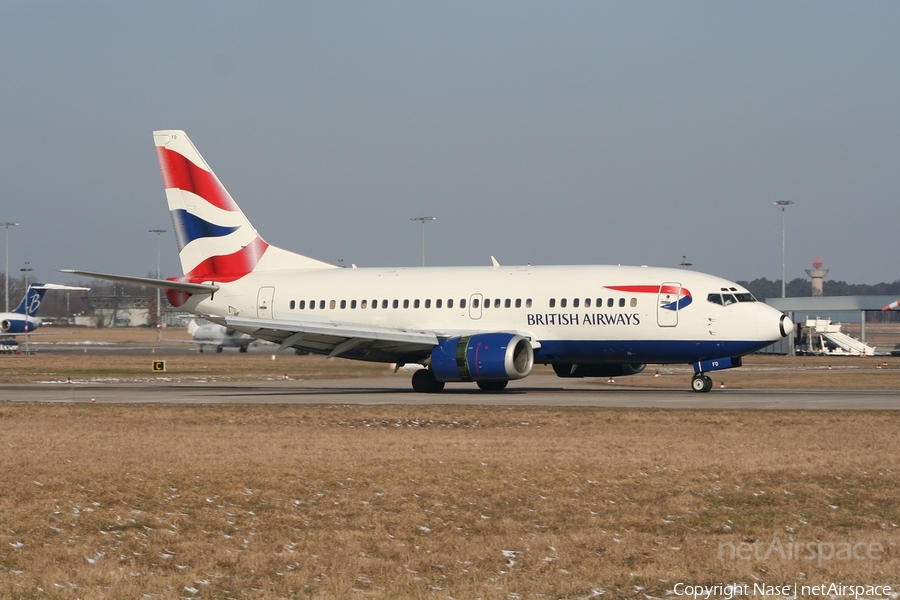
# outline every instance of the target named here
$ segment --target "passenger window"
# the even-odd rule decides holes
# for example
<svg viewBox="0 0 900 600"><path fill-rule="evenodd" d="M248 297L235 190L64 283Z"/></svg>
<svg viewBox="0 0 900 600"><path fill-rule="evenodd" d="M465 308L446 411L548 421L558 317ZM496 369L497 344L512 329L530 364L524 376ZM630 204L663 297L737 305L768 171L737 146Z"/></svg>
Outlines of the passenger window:
<svg viewBox="0 0 900 600"><path fill-rule="evenodd" d="M319 303L319 308L322 310L324 310L326 305L326 301L322 300L320 300Z"/></svg>
<svg viewBox="0 0 900 600"><path fill-rule="evenodd" d="M549 306L550 308L554 308L556 306L556 302L555 298L551 298L549 301Z"/></svg>
<svg viewBox="0 0 900 600"><path fill-rule="evenodd" d="M394 299L391 304L392 308L397 309L399 306L399 301L398 299ZM387 301L384 302L387 303Z"/></svg>
<svg viewBox="0 0 900 600"><path fill-rule="evenodd" d="M511 299L508 298L506 299L504 304L505 308L511 308L512 304L511 303Z"/></svg>
<svg viewBox="0 0 900 600"><path fill-rule="evenodd" d="M467 303L465 298L464 298L460 300L460 307L461 309L465 309Z"/></svg>
<svg viewBox="0 0 900 600"><path fill-rule="evenodd" d="M602 298L597 298L595 304L595 305L597 308L601 308L603 306L603 302Z"/></svg>
<svg viewBox="0 0 900 600"><path fill-rule="evenodd" d="M372 309L377 309L378 307L378 300L374 298L371 304Z"/></svg>
<svg viewBox="0 0 900 600"><path fill-rule="evenodd" d="M501 299L498 298L494 300L494 308L500 308L501 304Z"/></svg>
<svg viewBox="0 0 900 600"><path fill-rule="evenodd" d="M564 298L560 300L560 307L562 308L566 308L567 304L567 300L568 299Z"/></svg>
<svg viewBox="0 0 900 600"><path fill-rule="evenodd" d="M578 308L580 304L580 299L576 298L574 299L573 300L573 308Z"/></svg>
<svg viewBox="0 0 900 600"><path fill-rule="evenodd" d="M608 300L607 298L607 307L613 307L614 305L614 300L613 298L609 298Z"/></svg>
<svg viewBox="0 0 900 600"><path fill-rule="evenodd" d="M591 307L591 299L589 298L585 298L584 305L587 308Z"/></svg>
<svg viewBox="0 0 900 600"><path fill-rule="evenodd" d="M626 302L625 298L620 298L618 302L619 307L625 307Z"/></svg>
<svg viewBox="0 0 900 600"><path fill-rule="evenodd" d="M475 309L479 308L479 299L477 298L473 298L472 303L472 307Z"/></svg>
<svg viewBox="0 0 900 600"><path fill-rule="evenodd" d="M431 299L426 299L424 303L424 307L427 309L431 308Z"/></svg>
<svg viewBox="0 0 900 600"><path fill-rule="evenodd" d="M448 309L452 309L453 307L454 302L452 298L450 299L448 299L447 306Z"/></svg>
<svg viewBox="0 0 900 600"><path fill-rule="evenodd" d="M368 301L364 299L360 303L360 308L362 309L366 309L368 306Z"/></svg>
<svg viewBox="0 0 900 600"><path fill-rule="evenodd" d="M403 303L403 307L404 309L408 309L410 305L410 303L409 299L404 299Z"/></svg>
<svg viewBox="0 0 900 600"><path fill-rule="evenodd" d="M522 300L519 298L518 297L515 301L515 307L517 308L521 308L522 306Z"/></svg>
<svg viewBox="0 0 900 600"><path fill-rule="evenodd" d="M295 309L296 303L293 299L289 303L289 309L291 309L291 310Z"/></svg>
<svg viewBox="0 0 900 600"><path fill-rule="evenodd" d="M351 300L350 306L352 310L357 308L357 300L353 299L355 300Z"/></svg>
<svg viewBox="0 0 900 600"><path fill-rule="evenodd" d="M442 299L436 299L435 302L435 308L439 309L442 308Z"/></svg>
<svg viewBox="0 0 900 600"><path fill-rule="evenodd" d="M483 308L487 309L491 307L491 303L490 299L484 299L483 306Z"/></svg>
<svg viewBox="0 0 900 600"><path fill-rule="evenodd" d="M346 309L347 303L347 301L345 300L341 300L340 303L340 308L342 309Z"/></svg>
<svg viewBox="0 0 900 600"><path fill-rule="evenodd" d="M630 306L633 308L637 306L637 298L631 298L630 302Z"/></svg>
<svg viewBox="0 0 900 600"><path fill-rule="evenodd" d="M529 299L526 299L526 305L525 303L526 308L532 308L533 302L531 298L527 298Z"/></svg>
<svg viewBox="0 0 900 600"><path fill-rule="evenodd" d="M303 310L306 308L306 301L304 300L300 300L298 304L298 309Z"/></svg>
<svg viewBox="0 0 900 600"><path fill-rule="evenodd" d="M419 299L415 299L413 305L415 309L421 308L420 307L420 301Z"/></svg>
<svg viewBox="0 0 900 600"><path fill-rule="evenodd" d="M329 307L330 309L334 309L336 306L336 302L335 300L331 300L329 303Z"/></svg>

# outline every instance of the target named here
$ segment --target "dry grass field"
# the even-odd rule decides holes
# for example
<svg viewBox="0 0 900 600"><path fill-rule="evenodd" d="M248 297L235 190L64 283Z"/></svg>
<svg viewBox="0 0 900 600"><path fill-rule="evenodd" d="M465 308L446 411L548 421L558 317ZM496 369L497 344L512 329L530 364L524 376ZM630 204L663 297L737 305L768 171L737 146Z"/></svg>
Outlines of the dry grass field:
<svg viewBox="0 0 900 600"><path fill-rule="evenodd" d="M0 403L0 598L635 598L678 597L678 584L891 585L900 592L900 486L899 413L866 411L729 411L466 406L136 405L57 405ZM853 382L897 387L900 359L752 358L745 367L723 375L729 386L753 387L777 377L807 389L854 388ZM355 373L392 375L387 368L309 357L230 354L172 357L167 376L224 380L278 377L344 377ZM0 381L37 381L66 375L99 379L145 379L148 356L89 354L0 357ZM633 384L685 387L687 370L650 368Z"/></svg>

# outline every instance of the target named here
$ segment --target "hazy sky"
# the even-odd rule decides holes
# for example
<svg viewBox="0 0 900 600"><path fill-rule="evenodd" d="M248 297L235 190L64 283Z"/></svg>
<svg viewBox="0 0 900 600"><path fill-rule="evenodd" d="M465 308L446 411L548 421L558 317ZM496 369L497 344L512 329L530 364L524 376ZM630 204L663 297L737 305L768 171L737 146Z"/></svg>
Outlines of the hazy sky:
<svg viewBox="0 0 900 600"><path fill-rule="evenodd" d="M504 264L618 263L677 266L685 254L696 269L734 279L781 278L781 211L771 203L788 199L787 278L802 277L812 258L823 258L830 278L863 284L900 279L896 250L900 205L900 2L880 2L463 2L53 2L0 0L0 221L19 221L10 231L10 272L16 275L27 260L42 281L71 281L56 269L75 268L141 275L156 271L156 238L147 229L163 227L162 275L181 274L151 133L155 129L184 129L267 242L328 261L367 266L413 266L421 263L421 226L409 218L426 215L439 218L426 226L429 265L490 264L491 254Z"/></svg>

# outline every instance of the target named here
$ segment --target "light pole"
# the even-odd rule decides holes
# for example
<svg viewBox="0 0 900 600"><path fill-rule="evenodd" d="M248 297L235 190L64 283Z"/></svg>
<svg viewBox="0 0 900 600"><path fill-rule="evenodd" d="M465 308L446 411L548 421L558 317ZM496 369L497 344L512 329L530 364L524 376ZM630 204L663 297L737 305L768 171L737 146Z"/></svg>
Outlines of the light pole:
<svg viewBox="0 0 900 600"><path fill-rule="evenodd" d="M786 293L785 268L785 208L795 203L793 201L785 200L781 200L772 203L781 207L782 217L782 251L781 255L782 259L781 288L781 297L785 299Z"/></svg>
<svg viewBox="0 0 900 600"><path fill-rule="evenodd" d="M156 320L157 342L161 342L161 291L159 287L156 290L157 295L156 304ZM157 262L156 279L160 280L160 238L161 234L166 233L167 229L152 229L148 232L157 234Z"/></svg>
<svg viewBox="0 0 900 600"><path fill-rule="evenodd" d="M29 315L29 307L30 303L28 297L29 290L28 287L28 273L34 270L29 266L30 262L26 261L24 263L25 267L19 270L24 273L24 284L25 290L24 294L25 324L25 354L29 354L29 323L28 319Z"/></svg>
<svg viewBox="0 0 900 600"><path fill-rule="evenodd" d="M438 218L431 216L423 216L421 217L411 218L410 221L420 221L422 225L422 266L424 267L426 263L425 238L425 225L427 221L434 221Z"/></svg>
<svg viewBox="0 0 900 600"><path fill-rule="evenodd" d="M0 226L6 227L6 252L5 275L5 312L9 312L9 240L8 235L9 231L9 227L18 225L18 223L12 222L0 222Z"/></svg>

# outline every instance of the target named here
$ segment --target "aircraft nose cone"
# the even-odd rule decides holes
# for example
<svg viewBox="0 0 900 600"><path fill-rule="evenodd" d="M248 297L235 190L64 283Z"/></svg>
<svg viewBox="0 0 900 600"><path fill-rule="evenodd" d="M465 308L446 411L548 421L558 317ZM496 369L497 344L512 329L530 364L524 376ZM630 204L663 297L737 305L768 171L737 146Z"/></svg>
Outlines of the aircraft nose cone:
<svg viewBox="0 0 900 600"><path fill-rule="evenodd" d="M781 335L782 337L786 337L793 331L794 325L791 319L786 316L782 314L780 318L779 326Z"/></svg>

